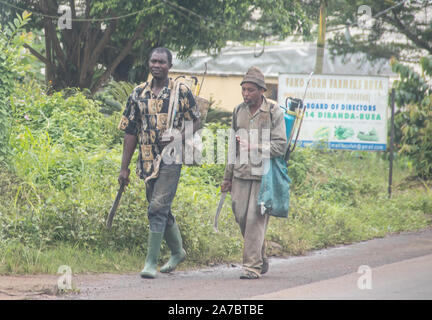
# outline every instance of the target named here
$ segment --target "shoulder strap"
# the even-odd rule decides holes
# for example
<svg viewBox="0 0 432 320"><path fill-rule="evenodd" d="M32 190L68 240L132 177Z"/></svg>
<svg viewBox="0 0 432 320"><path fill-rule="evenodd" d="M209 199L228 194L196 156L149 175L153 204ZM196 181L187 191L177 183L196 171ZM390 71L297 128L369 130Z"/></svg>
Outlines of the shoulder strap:
<svg viewBox="0 0 432 320"><path fill-rule="evenodd" d="M140 94L140 96L141 96L147 87L149 83L148 81L145 82L140 84L133 89L136 90L138 88L142 88L142 90Z"/></svg>
<svg viewBox="0 0 432 320"><path fill-rule="evenodd" d="M269 111L270 115L270 119L272 123L273 126L273 114L275 105L276 105L274 101L269 99L267 100L270 106L270 110Z"/></svg>
<svg viewBox="0 0 432 320"><path fill-rule="evenodd" d="M236 106L233 112L233 125L234 131L237 131L238 127L237 129L237 115L239 111L240 107L240 105Z"/></svg>
<svg viewBox="0 0 432 320"><path fill-rule="evenodd" d="M180 81L175 81L172 89L170 92L170 96L168 114L167 124L168 126L168 130L171 130L173 127L175 115L175 113L178 107L179 94L180 88Z"/></svg>

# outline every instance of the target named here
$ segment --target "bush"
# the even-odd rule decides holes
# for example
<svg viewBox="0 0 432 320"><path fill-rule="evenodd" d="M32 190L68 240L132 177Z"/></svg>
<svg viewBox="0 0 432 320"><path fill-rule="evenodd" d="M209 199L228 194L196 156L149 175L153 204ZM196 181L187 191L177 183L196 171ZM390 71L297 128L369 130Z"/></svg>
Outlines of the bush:
<svg viewBox="0 0 432 320"><path fill-rule="evenodd" d="M104 165L111 165L102 158L107 155L114 146L118 145L121 141L117 132L116 125L120 115L106 117L99 112L99 104L92 100L86 98L81 91L66 98L62 92L57 92L52 95L46 95L43 90L34 83L26 85L21 85L17 87L11 104L14 118L12 129L11 145L13 152L14 172L29 184L53 186L58 190L62 190L76 183L82 176L95 169L104 172Z"/></svg>
<svg viewBox="0 0 432 320"><path fill-rule="evenodd" d="M399 147L399 153L408 155L412 159L417 175L423 178L432 178L432 88L427 84L432 82L432 56L421 58L422 75L395 61L391 62L394 71L399 73L401 80L395 81L396 95L396 101L399 108L398 112L395 117L395 140Z"/></svg>
<svg viewBox="0 0 432 320"><path fill-rule="evenodd" d="M30 15L25 11L21 16L17 15L13 22L6 26L0 26L0 164L4 164L9 156L9 147L8 143L9 139L11 118L10 111L10 95L14 88L16 82L19 78L24 76L27 65L22 63L22 61L26 54L23 45L29 41L30 35L21 32L21 28L28 23Z"/></svg>

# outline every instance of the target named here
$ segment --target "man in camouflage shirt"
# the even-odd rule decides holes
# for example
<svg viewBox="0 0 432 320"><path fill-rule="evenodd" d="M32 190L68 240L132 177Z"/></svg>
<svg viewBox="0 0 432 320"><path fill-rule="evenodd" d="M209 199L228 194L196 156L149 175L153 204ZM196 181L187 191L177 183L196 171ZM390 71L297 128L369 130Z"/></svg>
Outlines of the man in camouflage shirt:
<svg viewBox="0 0 432 320"><path fill-rule="evenodd" d="M142 278L155 278L161 243L164 237L172 254L169 260L159 271L164 272L172 272L178 264L185 259L186 254L182 246L182 238L177 224L171 210L171 205L176 192L182 165L181 161L165 161L164 149L168 149L172 146L183 146L185 138L185 121L193 121L193 133L198 129L200 122L200 114L192 93L186 85L180 85L178 90L177 107L174 111L172 122L175 135L168 135L170 98L174 93L174 81L167 77L172 64L172 54L167 48L156 48L150 53L149 66L153 79L138 86L134 89L128 100L119 125L119 129L125 131L122 162L119 178L119 183L129 183L129 164L138 143L139 153L137 165L137 174L145 181L147 199L149 203L148 214L150 229L148 241L148 249L144 268L141 272Z"/></svg>

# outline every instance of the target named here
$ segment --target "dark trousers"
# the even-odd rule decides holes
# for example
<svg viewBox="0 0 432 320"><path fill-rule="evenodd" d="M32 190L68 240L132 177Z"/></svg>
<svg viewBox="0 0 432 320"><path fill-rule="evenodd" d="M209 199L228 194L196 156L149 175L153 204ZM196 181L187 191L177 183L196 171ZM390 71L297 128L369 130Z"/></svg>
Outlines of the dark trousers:
<svg viewBox="0 0 432 320"><path fill-rule="evenodd" d="M148 216L151 232L159 232L164 233L166 227L174 225L175 219L172 214L171 209L172 202L175 196L181 171L182 164L177 164L165 165L162 160L160 167L158 178L149 180L146 185L146 196L149 203L148 210Z"/></svg>

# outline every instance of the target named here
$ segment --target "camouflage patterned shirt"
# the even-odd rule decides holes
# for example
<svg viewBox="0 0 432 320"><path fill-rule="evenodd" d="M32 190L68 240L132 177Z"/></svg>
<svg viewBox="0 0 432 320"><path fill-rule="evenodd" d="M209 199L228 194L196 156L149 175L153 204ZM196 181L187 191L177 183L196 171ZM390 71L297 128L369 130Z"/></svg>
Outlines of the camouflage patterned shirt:
<svg viewBox="0 0 432 320"><path fill-rule="evenodd" d="M157 177L159 166L162 148L159 143L160 138L168 126L167 122L170 96L171 92L174 91L174 81L169 79L166 86L156 96L151 89L151 82L146 82L136 87L129 97L120 121L118 128L126 133L137 136L139 145L139 153L137 165L137 174L143 179ZM182 131L185 125L185 121L194 121L200 118L200 113L191 90L186 85L180 85L178 107L176 111L172 128Z"/></svg>

